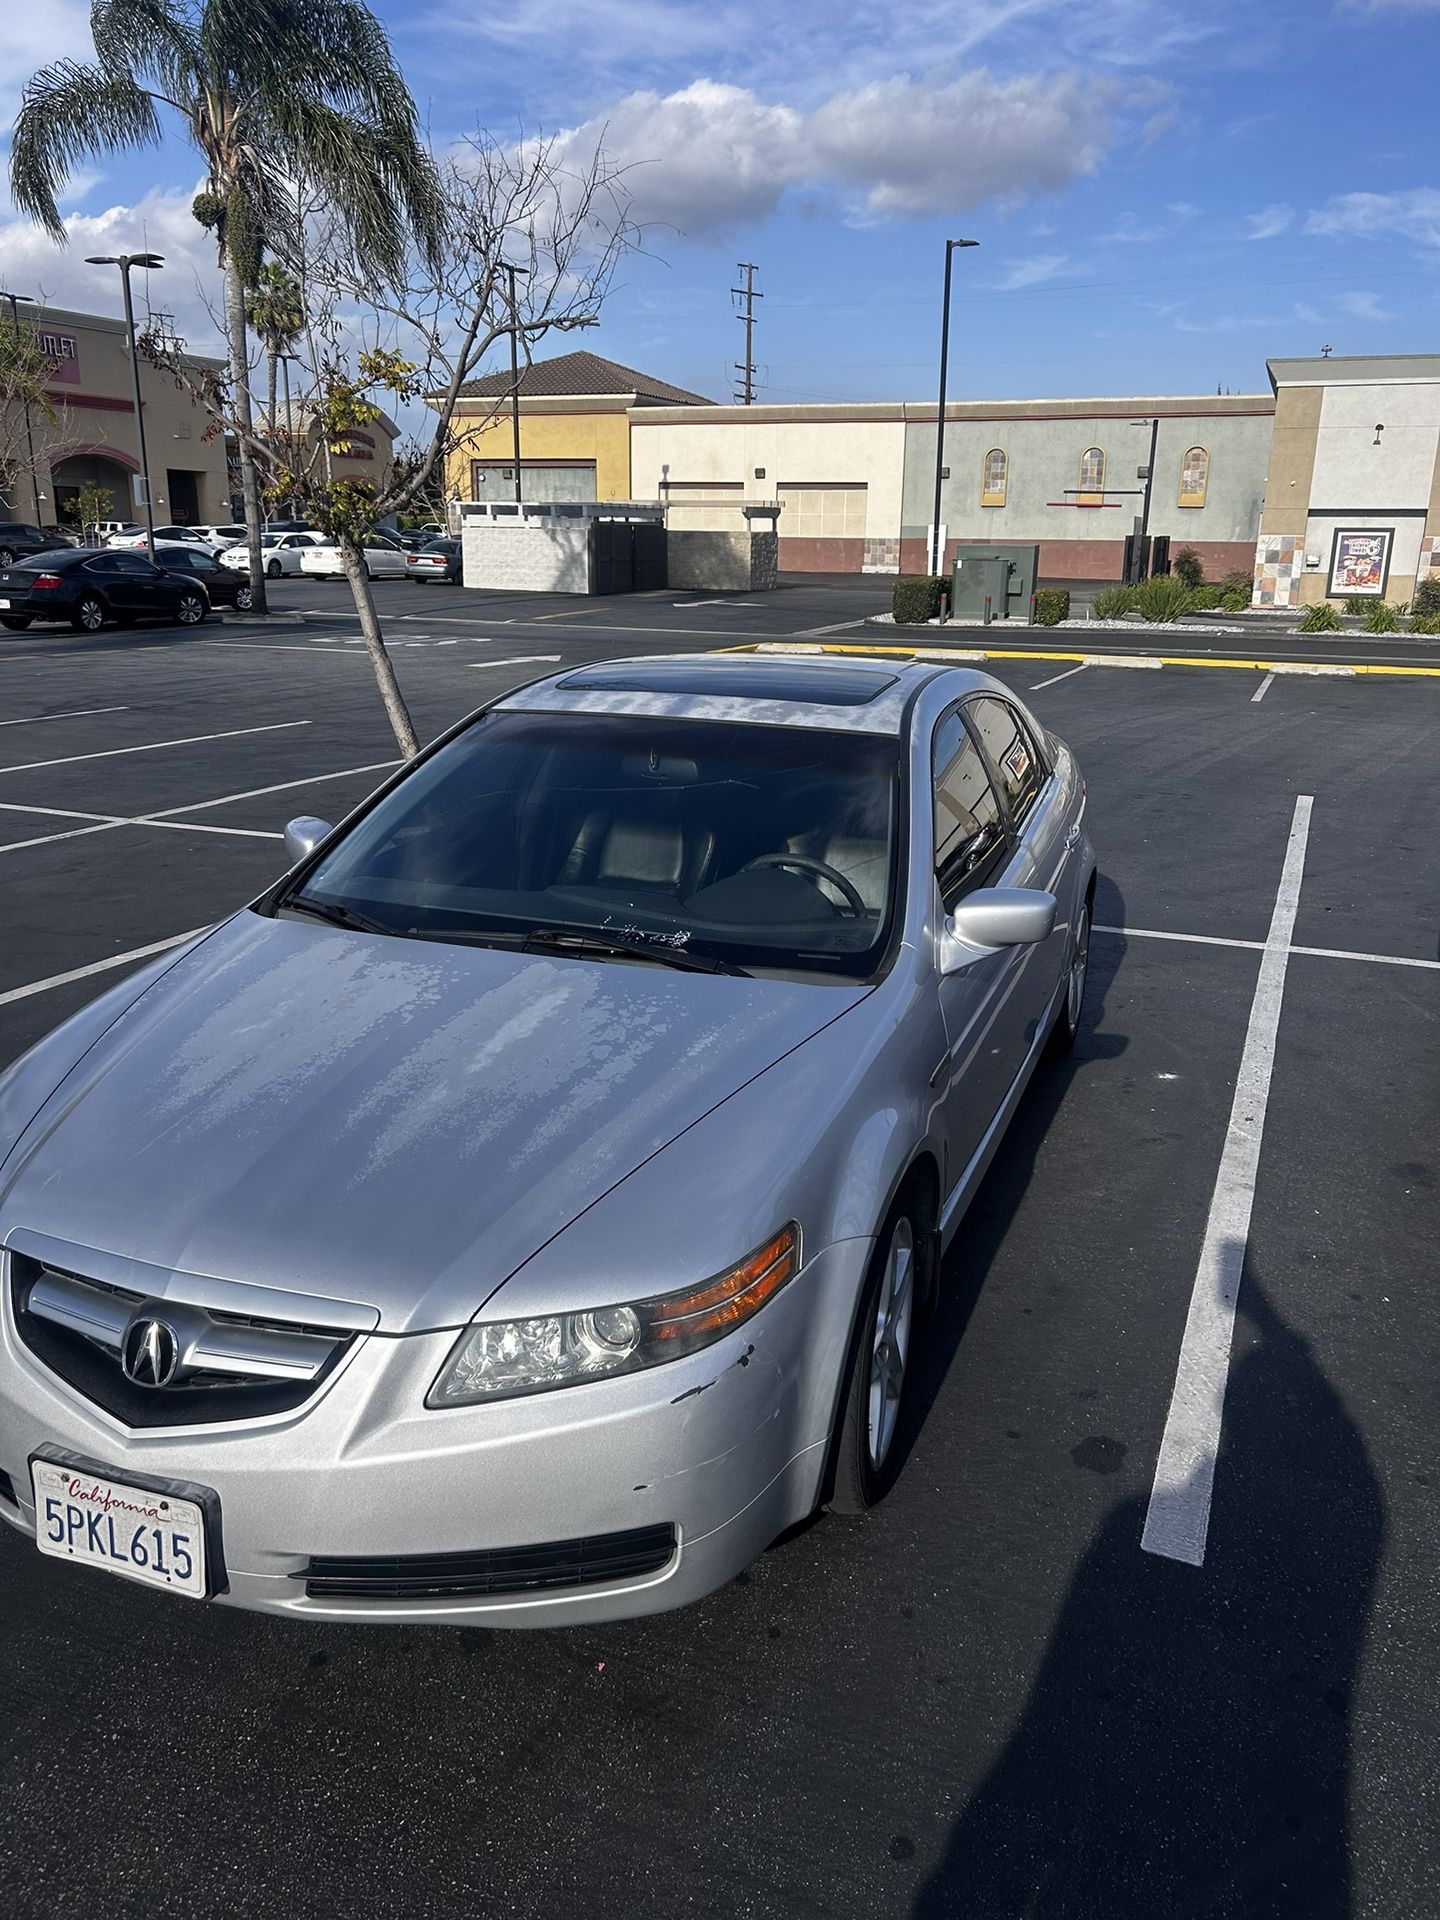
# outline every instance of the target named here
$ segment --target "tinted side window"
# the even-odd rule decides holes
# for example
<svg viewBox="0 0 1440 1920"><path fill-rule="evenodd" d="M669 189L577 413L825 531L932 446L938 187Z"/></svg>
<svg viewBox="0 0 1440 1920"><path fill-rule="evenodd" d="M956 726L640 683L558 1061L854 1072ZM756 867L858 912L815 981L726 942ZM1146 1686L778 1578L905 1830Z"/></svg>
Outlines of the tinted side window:
<svg viewBox="0 0 1440 1920"><path fill-rule="evenodd" d="M121 551L114 556L111 565L111 570L129 576L151 576L152 570L149 561L138 554Z"/></svg>
<svg viewBox="0 0 1440 1920"><path fill-rule="evenodd" d="M981 698L972 702L968 711L982 738L988 755L997 773L1015 825L1019 828L1032 809L1046 776L1036 745L1028 728L1015 710L1006 703L994 698Z"/></svg>
<svg viewBox="0 0 1440 1920"><path fill-rule="evenodd" d="M117 556L108 554L85 562L83 569L88 574L112 576L119 571Z"/></svg>
<svg viewBox="0 0 1440 1920"><path fill-rule="evenodd" d="M1007 850L1006 830L998 801L983 760L957 712L943 720L937 732L934 751L936 871L946 908L952 908L962 894L985 883Z"/></svg>

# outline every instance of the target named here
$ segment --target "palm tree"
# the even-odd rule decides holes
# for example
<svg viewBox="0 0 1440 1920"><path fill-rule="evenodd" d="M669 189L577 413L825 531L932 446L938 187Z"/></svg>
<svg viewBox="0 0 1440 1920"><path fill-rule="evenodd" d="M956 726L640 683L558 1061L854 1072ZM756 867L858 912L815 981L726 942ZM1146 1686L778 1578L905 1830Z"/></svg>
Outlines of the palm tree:
<svg viewBox="0 0 1440 1920"><path fill-rule="evenodd" d="M270 261L262 265L247 300L247 322L263 343L267 358L268 380L267 424L273 436L276 429L278 372L280 359L288 355L305 330L307 319L301 287L295 277L276 262ZM288 418L284 426L287 434L293 429Z"/></svg>
<svg viewBox="0 0 1440 1920"><path fill-rule="evenodd" d="M161 142L167 113L177 116L208 170L206 188L195 200L195 216L214 233L224 278L226 323L255 607L265 610L260 493L254 459L245 293L257 283L264 249L293 228L293 182L304 177L319 189L343 226L358 274L383 281L399 273L410 237L432 259L439 249L443 213L435 170L418 137L416 111L381 26L362 0L94 0L90 14L96 62L61 60L36 72L25 87L11 145L10 176L12 200L62 244L67 239L56 201L76 163Z"/></svg>

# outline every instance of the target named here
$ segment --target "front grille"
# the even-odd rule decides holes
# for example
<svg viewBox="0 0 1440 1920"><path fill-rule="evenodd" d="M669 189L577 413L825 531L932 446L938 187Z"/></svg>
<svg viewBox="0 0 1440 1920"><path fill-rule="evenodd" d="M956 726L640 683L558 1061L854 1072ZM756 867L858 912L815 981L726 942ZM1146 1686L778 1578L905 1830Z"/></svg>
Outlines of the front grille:
<svg viewBox="0 0 1440 1920"><path fill-rule="evenodd" d="M305 1580L307 1597L413 1600L495 1596L623 1582L661 1571L675 1555L676 1535L673 1525L663 1524L617 1533L523 1547L487 1549L443 1555L375 1557L315 1557L292 1578Z"/></svg>
<svg viewBox="0 0 1440 1920"><path fill-rule="evenodd" d="M200 1356L182 1380L161 1389L133 1383L121 1369L119 1350L125 1324L147 1302L144 1294L11 1253L12 1307L19 1337L40 1362L90 1400L132 1428L145 1429L249 1419L289 1411L303 1404L339 1363L355 1338L354 1331L196 1307L168 1300L152 1303L156 1314L177 1321Z"/></svg>

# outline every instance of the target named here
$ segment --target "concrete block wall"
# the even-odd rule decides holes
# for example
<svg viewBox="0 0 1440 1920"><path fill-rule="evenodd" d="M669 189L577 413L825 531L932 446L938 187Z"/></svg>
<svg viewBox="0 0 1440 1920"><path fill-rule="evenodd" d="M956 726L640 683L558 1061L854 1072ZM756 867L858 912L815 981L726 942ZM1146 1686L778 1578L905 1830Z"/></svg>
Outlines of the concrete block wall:
<svg viewBox="0 0 1440 1920"><path fill-rule="evenodd" d="M493 521L466 516L462 524L463 579L466 587L583 594L592 592L589 521L549 521L538 524L520 524L512 520Z"/></svg>
<svg viewBox="0 0 1440 1920"><path fill-rule="evenodd" d="M667 579L669 587L730 592L747 592L774 588L778 563L778 537L772 532L758 533L671 529L667 536Z"/></svg>

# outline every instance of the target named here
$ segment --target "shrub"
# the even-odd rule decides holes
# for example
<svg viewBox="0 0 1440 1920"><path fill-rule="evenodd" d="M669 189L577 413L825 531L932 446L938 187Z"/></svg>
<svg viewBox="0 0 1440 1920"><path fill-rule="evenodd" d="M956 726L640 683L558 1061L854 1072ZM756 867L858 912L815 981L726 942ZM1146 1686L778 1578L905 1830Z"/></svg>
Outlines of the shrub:
<svg viewBox="0 0 1440 1920"><path fill-rule="evenodd" d="M1411 632L1428 635L1440 635L1440 612L1418 613L1411 623Z"/></svg>
<svg viewBox="0 0 1440 1920"><path fill-rule="evenodd" d="M1224 597L1222 588L1217 584L1203 584L1190 590L1188 596L1188 610L1194 612L1212 611L1220 607Z"/></svg>
<svg viewBox="0 0 1440 1920"><path fill-rule="evenodd" d="M1035 597L1035 623L1044 626L1054 626L1068 617L1070 609L1070 595L1068 589L1043 587L1036 590Z"/></svg>
<svg viewBox="0 0 1440 1920"><path fill-rule="evenodd" d="M1204 585L1204 563L1197 550L1190 546L1183 546L1171 557L1171 574L1189 590Z"/></svg>
<svg viewBox="0 0 1440 1920"><path fill-rule="evenodd" d="M1392 633L1400 629L1401 621L1400 609L1382 600L1370 603L1362 624L1362 631L1372 634Z"/></svg>
<svg viewBox="0 0 1440 1920"><path fill-rule="evenodd" d="M1340 617L1332 603L1327 600L1312 605L1306 608L1298 624L1298 630L1304 632L1337 631L1341 626Z"/></svg>
<svg viewBox="0 0 1440 1920"><path fill-rule="evenodd" d="M1172 623L1189 610L1190 590L1179 577L1171 576L1153 576L1134 588L1134 608L1144 620L1154 623Z"/></svg>
<svg viewBox="0 0 1440 1920"><path fill-rule="evenodd" d="M900 576L895 580L892 593L892 611L896 624L924 624L939 616L944 591L948 583L941 577L928 575Z"/></svg>
<svg viewBox="0 0 1440 1920"><path fill-rule="evenodd" d="M1117 585L1102 589L1093 596L1091 605L1094 618L1108 620L1122 618L1134 609L1135 588L1127 585Z"/></svg>
<svg viewBox="0 0 1440 1920"><path fill-rule="evenodd" d="M1229 612L1247 611L1252 605L1252 587L1248 582L1243 588L1227 588L1223 595L1220 603L1223 610Z"/></svg>
<svg viewBox="0 0 1440 1920"><path fill-rule="evenodd" d="M1346 615L1355 616L1362 616L1366 615L1374 603L1369 597L1361 595L1351 595L1346 597L1343 604L1343 610Z"/></svg>
<svg viewBox="0 0 1440 1920"><path fill-rule="evenodd" d="M1225 574L1222 584L1223 591L1227 595L1239 593L1245 595L1245 604L1249 606L1253 593L1253 572L1240 569L1235 569Z"/></svg>
<svg viewBox="0 0 1440 1920"><path fill-rule="evenodd" d="M1440 616L1440 577L1431 576L1426 578L1416 589L1412 603L1412 611L1416 616L1425 617Z"/></svg>

